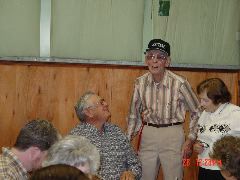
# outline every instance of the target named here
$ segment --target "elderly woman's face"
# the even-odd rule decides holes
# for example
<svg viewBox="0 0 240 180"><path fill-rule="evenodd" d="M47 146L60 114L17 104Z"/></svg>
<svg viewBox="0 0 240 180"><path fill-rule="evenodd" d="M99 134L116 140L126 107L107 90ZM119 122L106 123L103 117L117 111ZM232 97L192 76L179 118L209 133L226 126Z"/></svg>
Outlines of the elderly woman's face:
<svg viewBox="0 0 240 180"><path fill-rule="evenodd" d="M206 91L203 91L203 92L199 94L200 104L206 112L215 112L221 104L215 105L212 100L208 98Z"/></svg>

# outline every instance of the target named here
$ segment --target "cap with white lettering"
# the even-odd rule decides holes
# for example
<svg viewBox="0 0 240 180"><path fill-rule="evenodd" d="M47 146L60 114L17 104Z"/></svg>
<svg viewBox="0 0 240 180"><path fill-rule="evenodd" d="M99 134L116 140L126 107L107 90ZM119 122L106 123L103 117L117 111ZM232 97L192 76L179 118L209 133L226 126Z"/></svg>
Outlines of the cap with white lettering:
<svg viewBox="0 0 240 180"><path fill-rule="evenodd" d="M149 42L148 46L148 50L147 48L145 53L150 50L159 50L164 52L168 54L169 57L170 55L170 44L167 42L160 39L153 39Z"/></svg>

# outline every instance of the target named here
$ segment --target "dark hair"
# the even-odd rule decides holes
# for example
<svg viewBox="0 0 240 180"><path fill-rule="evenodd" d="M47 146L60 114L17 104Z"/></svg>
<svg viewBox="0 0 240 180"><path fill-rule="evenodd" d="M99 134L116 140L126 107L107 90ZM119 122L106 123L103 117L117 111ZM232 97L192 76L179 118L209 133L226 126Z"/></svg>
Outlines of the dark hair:
<svg viewBox="0 0 240 180"><path fill-rule="evenodd" d="M37 170L33 172L32 177L31 175L30 180L89 180L89 178L81 171L75 167L69 165L63 164L56 164L58 165L53 165L42 168Z"/></svg>
<svg viewBox="0 0 240 180"><path fill-rule="evenodd" d="M222 167L219 167L223 170L227 170L230 174L238 179L240 179L240 137L229 136L225 136L218 140L214 143L212 152L209 154L211 158L218 160L220 160L222 163Z"/></svg>
<svg viewBox="0 0 240 180"><path fill-rule="evenodd" d="M205 91L206 91L207 97L212 100L213 104L218 105L216 104L230 102L231 100L231 96L230 92L229 92L227 87L223 81L221 79L217 78L212 78L202 81L197 87L197 93L199 94L204 92Z"/></svg>
<svg viewBox="0 0 240 180"><path fill-rule="evenodd" d="M55 128L49 121L45 120L41 120L37 119L39 120L33 120L29 122L21 129L19 134L14 145L14 147L20 150L25 150L32 146L38 147L41 151L48 150L52 144L53 145L58 139L59 135L56 129Z"/></svg>

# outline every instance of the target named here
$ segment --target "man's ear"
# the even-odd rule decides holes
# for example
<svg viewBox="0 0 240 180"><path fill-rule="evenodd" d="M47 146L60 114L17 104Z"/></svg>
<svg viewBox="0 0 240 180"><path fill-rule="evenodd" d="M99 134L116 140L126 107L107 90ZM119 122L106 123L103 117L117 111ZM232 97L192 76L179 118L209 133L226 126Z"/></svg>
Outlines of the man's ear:
<svg viewBox="0 0 240 180"><path fill-rule="evenodd" d="M165 64L165 67L169 67L171 62L171 58L169 57L168 56L167 61Z"/></svg>
<svg viewBox="0 0 240 180"><path fill-rule="evenodd" d="M144 60L146 66L147 64L148 66L148 62L145 56L145 62Z"/></svg>
<svg viewBox="0 0 240 180"><path fill-rule="evenodd" d="M28 148L28 151L30 159L33 160L38 159L41 154L41 150L37 147L31 146L33 147Z"/></svg>

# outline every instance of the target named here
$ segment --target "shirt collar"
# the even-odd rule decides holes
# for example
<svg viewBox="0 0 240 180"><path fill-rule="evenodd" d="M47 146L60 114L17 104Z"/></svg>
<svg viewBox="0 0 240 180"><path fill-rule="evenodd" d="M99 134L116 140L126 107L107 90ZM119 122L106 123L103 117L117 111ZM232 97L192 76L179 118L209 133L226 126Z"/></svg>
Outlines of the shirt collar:
<svg viewBox="0 0 240 180"><path fill-rule="evenodd" d="M160 83L162 85L166 87L168 87L168 76L169 78L168 74L168 70L165 70L164 74L163 79ZM152 74L149 72L148 79L148 83L153 85L157 85L159 84L154 82Z"/></svg>
<svg viewBox="0 0 240 180"><path fill-rule="evenodd" d="M23 176L28 176L28 172L27 171L24 167L21 162L15 154L8 148L3 147L2 150L2 154L12 159L14 159L14 160L19 167L21 167L22 171L23 172L21 172Z"/></svg>
<svg viewBox="0 0 240 180"><path fill-rule="evenodd" d="M95 126L86 122L83 122L84 126L88 127L86 128L90 130L89 131L97 133L101 132L95 127ZM105 122L103 126L103 130L102 133L105 133L107 130L107 126L108 126L106 122Z"/></svg>

